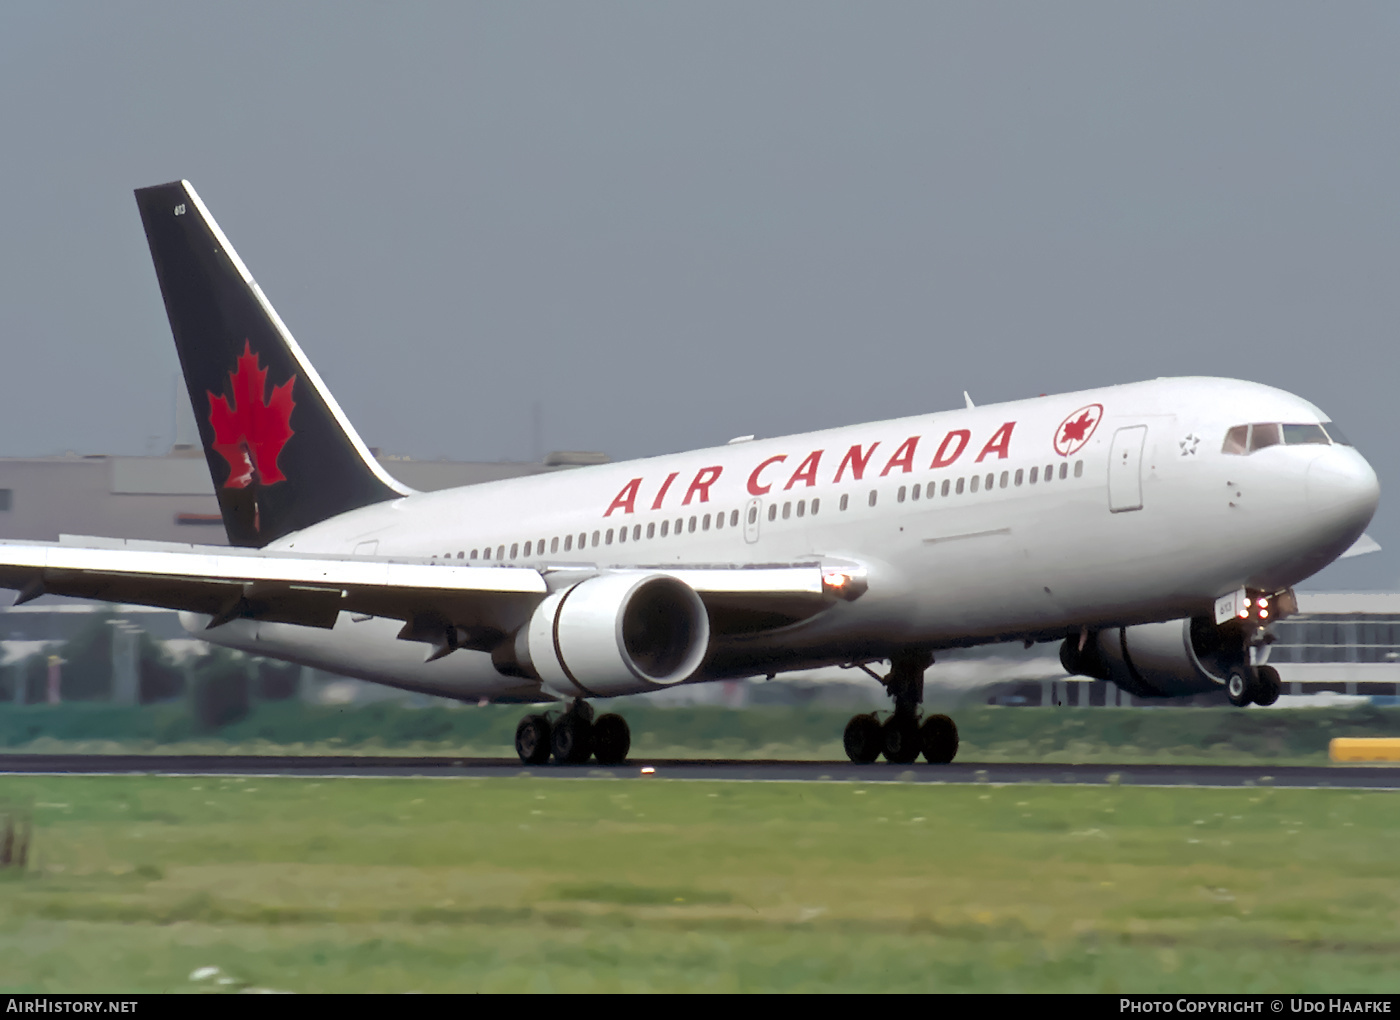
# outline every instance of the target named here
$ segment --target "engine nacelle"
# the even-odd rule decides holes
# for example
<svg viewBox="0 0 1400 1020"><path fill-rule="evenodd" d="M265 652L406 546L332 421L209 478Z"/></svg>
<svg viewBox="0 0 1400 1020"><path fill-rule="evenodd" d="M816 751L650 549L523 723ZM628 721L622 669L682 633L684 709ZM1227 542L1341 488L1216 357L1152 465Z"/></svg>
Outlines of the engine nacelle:
<svg viewBox="0 0 1400 1020"><path fill-rule="evenodd" d="M1105 630L1092 635L1080 651L1078 637L1067 638L1061 649L1061 662L1068 673L1110 681L1137 697L1178 697L1219 690L1233 670L1249 670L1249 651L1243 628L1232 624L1217 626L1210 617L1188 619Z"/></svg>
<svg viewBox="0 0 1400 1020"><path fill-rule="evenodd" d="M662 574L618 573L594 577L552 594L542 601L517 639L516 654L526 671L538 677L547 689L563 697L622 695L656 690L685 681L697 671L708 651L710 632L707 610L696 592L680 580Z"/></svg>

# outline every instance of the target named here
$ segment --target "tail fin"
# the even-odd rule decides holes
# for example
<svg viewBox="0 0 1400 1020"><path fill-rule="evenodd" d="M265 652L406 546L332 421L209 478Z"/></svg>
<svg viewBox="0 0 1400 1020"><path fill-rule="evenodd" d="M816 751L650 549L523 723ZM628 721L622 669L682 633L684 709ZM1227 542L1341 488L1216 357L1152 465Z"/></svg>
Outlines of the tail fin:
<svg viewBox="0 0 1400 1020"><path fill-rule="evenodd" d="M135 194L230 544L258 548L287 534L350 510L411 492L385 473L361 440L188 181L180 181L137 190Z"/></svg>

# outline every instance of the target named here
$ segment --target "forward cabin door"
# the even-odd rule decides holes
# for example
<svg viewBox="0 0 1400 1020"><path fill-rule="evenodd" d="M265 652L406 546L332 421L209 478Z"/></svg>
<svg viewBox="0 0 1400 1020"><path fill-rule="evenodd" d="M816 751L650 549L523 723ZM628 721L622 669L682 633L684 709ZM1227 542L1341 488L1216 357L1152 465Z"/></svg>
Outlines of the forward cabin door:
<svg viewBox="0 0 1400 1020"><path fill-rule="evenodd" d="M1109 503L1111 512L1135 511L1142 509L1142 460L1147 430L1147 425L1137 425L1118 429L1115 433L1112 444L1108 474Z"/></svg>

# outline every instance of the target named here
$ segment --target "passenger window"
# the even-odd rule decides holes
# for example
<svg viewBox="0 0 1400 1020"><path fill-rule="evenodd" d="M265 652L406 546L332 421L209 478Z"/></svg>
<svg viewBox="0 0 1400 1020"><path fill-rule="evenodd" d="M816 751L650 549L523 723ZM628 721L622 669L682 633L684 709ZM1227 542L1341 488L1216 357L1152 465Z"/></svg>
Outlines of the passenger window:
<svg viewBox="0 0 1400 1020"><path fill-rule="evenodd" d="M806 503L805 500L798 500L796 507L796 513L797 517L802 518L805 514Z"/></svg>
<svg viewBox="0 0 1400 1020"><path fill-rule="evenodd" d="M1082 477L1083 471L1083 461L1078 459L1075 463L1074 472L1074 476L1077 478Z"/></svg>
<svg viewBox="0 0 1400 1020"><path fill-rule="evenodd" d="M776 503L770 503L767 516L770 521L776 521L778 507Z"/></svg>
<svg viewBox="0 0 1400 1020"><path fill-rule="evenodd" d="M1014 484L1018 487L1022 485L1024 473L1023 469L1017 469L1014 478Z"/></svg>
<svg viewBox="0 0 1400 1020"><path fill-rule="evenodd" d="M550 552L554 553L558 551L559 541L559 537L555 537L551 539L550 546Z"/></svg>
<svg viewBox="0 0 1400 1020"><path fill-rule="evenodd" d="M941 495L945 497L949 495L950 487L950 480L946 479L942 482ZM961 487L959 485L959 492L961 491Z"/></svg>
<svg viewBox="0 0 1400 1020"><path fill-rule="evenodd" d="M500 545L497 549L496 559L499 561L504 559L505 545Z"/></svg>
<svg viewBox="0 0 1400 1020"><path fill-rule="evenodd" d="M634 542L640 540L642 528L640 524L634 525L632 537Z"/></svg>
<svg viewBox="0 0 1400 1020"><path fill-rule="evenodd" d="M491 549L488 547L483 550L483 559L489 561L491 558Z"/></svg>
<svg viewBox="0 0 1400 1020"><path fill-rule="evenodd" d="M618 529L617 538L619 543L623 543L626 542L628 535L628 528L624 526Z"/></svg>
<svg viewBox="0 0 1400 1020"><path fill-rule="evenodd" d="M1226 434L1222 448L1222 454L1243 455L1248 451L1248 439L1249 425L1239 425L1229 429Z"/></svg>
<svg viewBox="0 0 1400 1020"><path fill-rule="evenodd" d="M784 520L790 519L792 506L791 502L784 502L782 509L782 516Z"/></svg>
<svg viewBox="0 0 1400 1020"><path fill-rule="evenodd" d="M726 515L723 511L715 515L715 527L717 531L723 528L725 524Z"/></svg>
<svg viewBox="0 0 1400 1020"><path fill-rule="evenodd" d="M578 539L578 546L580 550L587 548L587 532L579 534Z"/></svg>
<svg viewBox="0 0 1400 1020"><path fill-rule="evenodd" d="M955 493L959 495L963 494L964 490L965 478L960 477L956 480Z"/></svg>
<svg viewBox="0 0 1400 1020"><path fill-rule="evenodd" d="M1059 479L1064 480L1067 476L1068 466L1068 462L1061 462L1059 469Z"/></svg>
<svg viewBox="0 0 1400 1020"><path fill-rule="evenodd" d="M985 487L989 492L994 486L995 477L993 473L987 473L985 481Z"/></svg>
<svg viewBox="0 0 1400 1020"><path fill-rule="evenodd" d="M541 539L536 542L536 556L543 556L545 552L545 540Z"/></svg>
<svg viewBox="0 0 1400 1020"><path fill-rule="evenodd" d="M613 543L614 533L614 529L610 528L606 530L605 537L605 544L610 545ZM595 534L595 545L597 544L596 533Z"/></svg>
<svg viewBox="0 0 1400 1020"><path fill-rule="evenodd" d="M650 522L647 526L647 530L646 534L648 539L651 539L655 537L655 522Z"/></svg>
<svg viewBox="0 0 1400 1020"><path fill-rule="evenodd" d="M1036 484L1038 480L1038 475L1039 469L1038 466L1030 468L1029 479L1029 484Z"/></svg>
<svg viewBox="0 0 1400 1020"><path fill-rule="evenodd" d="M706 531L710 530L711 520L711 515L707 513L702 517L702 530Z"/></svg>
<svg viewBox="0 0 1400 1020"><path fill-rule="evenodd" d="M811 502L811 515L816 516L819 510L820 500L815 498Z"/></svg>
<svg viewBox="0 0 1400 1020"><path fill-rule="evenodd" d="M753 525L757 520L757 514L758 512L757 507L750 507L748 513L748 524Z"/></svg>
<svg viewBox="0 0 1400 1020"><path fill-rule="evenodd" d="M470 559L474 560L478 558L479 554L479 549L473 549L470 555Z"/></svg>
<svg viewBox="0 0 1400 1020"><path fill-rule="evenodd" d="M868 505L872 507L876 506L878 497L877 490L872 489L869 494L868 499Z"/></svg>
<svg viewBox="0 0 1400 1020"><path fill-rule="evenodd" d="M907 492L906 486L900 486L897 491L897 502L902 503L906 500Z"/></svg>
<svg viewBox="0 0 1400 1020"><path fill-rule="evenodd" d="M1004 470L1001 474L999 483L1001 488L1005 488L1008 486L1009 478L1009 472Z"/></svg>
<svg viewBox="0 0 1400 1020"><path fill-rule="evenodd" d="M510 559L516 559L519 551L519 543L512 543L510 550Z"/></svg>
<svg viewBox="0 0 1400 1020"><path fill-rule="evenodd" d="M667 537L669 532L669 521L661 521L660 534L662 538Z"/></svg>
<svg viewBox="0 0 1400 1020"><path fill-rule="evenodd" d="M916 501L920 499L922 495L922 484L917 484L912 487L911 494L911 498Z"/></svg>
<svg viewBox="0 0 1400 1020"><path fill-rule="evenodd" d="M600 540L600 531L594 530L592 538L592 544L594 548L598 547Z"/></svg>
<svg viewBox="0 0 1400 1020"><path fill-rule="evenodd" d="M684 529L684 520L683 518L677 519L674 525L674 532L678 535L682 533Z"/></svg>
<svg viewBox="0 0 1400 1020"><path fill-rule="evenodd" d="M1054 464L1050 464L1045 467L1043 479L1046 483L1053 479Z"/></svg>
<svg viewBox="0 0 1400 1020"><path fill-rule="evenodd" d="M571 534L564 537L564 551L566 552L571 551L573 538Z"/></svg>
<svg viewBox="0 0 1400 1020"><path fill-rule="evenodd" d="M739 519L739 511L736 509L731 511L730 520L730 527L737 527ZM756 516L756 514L751 514L751 516Z"/></svg>
<svg viewBox="0 0 1400 1020"><path fill-rule="evenodd" d="M972 476L970 480L970 492L975 493L979 491L980 480L980 476Z"/></svg>
<svg viewBox="0 0 1400 1020"><path fill-rule="evenodd" d="M1329 440L1327 434L1320 425L1312 424L1285 424L1281 426L1284 445L1306 445L1310 444L1329 445Z"/></svg>
<svg viewBox="0 0 1400 1020"><path fill-rule="evenodd" d="M532 544L531 542L527 541L524 547L524 555L527 559L531 556Z"/></svg>
<svg viewBox="0 0 1400 1020"><path fill-rule="evenodd" d="M849 498L848 494L843 494L840 499L839 504L839 510L843 511L847 510L849 503Z"/></svg>
<svg viewBox="0 0 1400 1020"><path fill-rule="evenodd" d="M689 519L689 530L692 534L696 531L697 527L697 517L692 515Z"/></svg>

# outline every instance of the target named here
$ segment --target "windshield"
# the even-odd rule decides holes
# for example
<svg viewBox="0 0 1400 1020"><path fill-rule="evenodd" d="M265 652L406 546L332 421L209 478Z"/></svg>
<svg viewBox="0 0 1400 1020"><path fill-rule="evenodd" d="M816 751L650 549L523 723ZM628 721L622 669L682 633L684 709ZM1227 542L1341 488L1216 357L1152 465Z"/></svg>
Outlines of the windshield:
<svg viewBox="0 0 1400 1020"><path fill-rule="evenodd" d="M1347 446L1352 446L1356 445L1349 440L1335 423L1329 421L1324 424L1324 428L1332 443Z"/></svg>
<svg viewBox="0 0 1400 1020"><path fill-rule="evenodd" d="M1331 423L1324 425L1313 423L1274 423L1270 422L1234 426L1227 431L1222 447L1222 453L1234 455L1246 455L1271 446L1328 445L1332 443L1351 445Z"/></svg>

